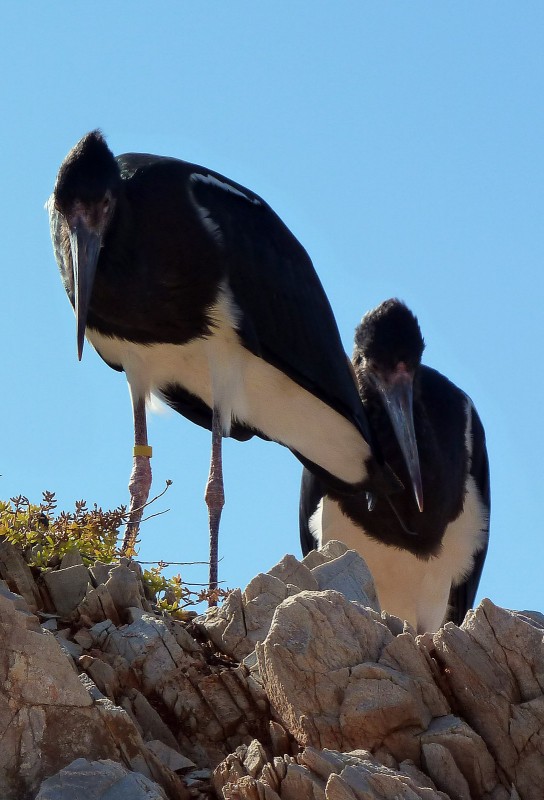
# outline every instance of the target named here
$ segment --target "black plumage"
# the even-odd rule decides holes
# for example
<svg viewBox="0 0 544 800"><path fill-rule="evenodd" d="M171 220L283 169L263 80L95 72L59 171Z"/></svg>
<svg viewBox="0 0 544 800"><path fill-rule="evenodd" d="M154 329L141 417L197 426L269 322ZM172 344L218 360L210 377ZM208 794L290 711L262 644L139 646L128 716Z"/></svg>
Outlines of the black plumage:
<svg viewBox="0 0 544 800"><path fill-rule="evenodd" d="M487 548L490 504L489 471L484 430L476 410L467 395L439 372L421 364L424 342L415 316L399 300L389 300L367 314L356 330L353 362L366 414L384 458L406 487L404 491L388 498L374 498L362 495L348 496L326 488L310 472L303 473L300 514L302 552L306 552L332 537L345 541L365 557L375 577L378 594L383 608L409 620L418 629L438 627L447 617L460 624L475 598ZM315 513L323 497L321 516Z"/></svg>

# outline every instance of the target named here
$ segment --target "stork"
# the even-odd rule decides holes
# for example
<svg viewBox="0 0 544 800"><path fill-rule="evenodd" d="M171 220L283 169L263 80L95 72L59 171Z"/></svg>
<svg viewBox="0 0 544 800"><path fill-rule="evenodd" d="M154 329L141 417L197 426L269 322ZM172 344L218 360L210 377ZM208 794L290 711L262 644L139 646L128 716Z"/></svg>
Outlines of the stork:
<svg viewBox="0 0 544 800"><path fill-rule="evenodd" d="M217 536L224 499L220 442L224 435L245 441L255 435L284 444L326 484L348 491L389 492L397 483L372 453L370 432L347 356L343 351L334 316L307 252L264 200L251 191L210 169L170 157L132 153L114 157L100 130L86 134L63 160L48 205L53 246L64 285L76 315L78 356L81 360L85 336L109 367L126 373L131 395L134 420L134 456L130 484L129 518L122 551L131 553L151 484L150 449L147 438L146 401L153 392L190 420L213 431L211 465L205 496L210 513L210 588L217 587Z"/></svg>
<svg viewBox="0 0 544 800"><path fill-rule="evenodd" d="M411 623L418 632L435 631L449 618L460 625L468 608L473 605L487 549L490 507L489 470L483 425L470 398L443 375L420 362L425 346L416 316L398 299L390 299L365 315L356 330L353 363L363 404L383 457L406 488L396 496L346 495L328 487L308 470L303 471L300 508L301 543L304 554L337 538L363 556L373 576L381 608Z"/></svg>

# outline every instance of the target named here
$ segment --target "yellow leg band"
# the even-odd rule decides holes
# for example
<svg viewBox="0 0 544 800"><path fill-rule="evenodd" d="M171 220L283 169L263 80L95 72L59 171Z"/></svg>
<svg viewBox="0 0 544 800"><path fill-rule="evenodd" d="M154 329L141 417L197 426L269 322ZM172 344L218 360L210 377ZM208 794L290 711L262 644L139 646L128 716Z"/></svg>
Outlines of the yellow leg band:
<svg viewBox="0 0 544 800"><path fill-rule="evenodd" d="M152 457L152 447L147 445L135 445L133 449L133 454L135 457L140 456L144 456L150 458Z"/></svg>

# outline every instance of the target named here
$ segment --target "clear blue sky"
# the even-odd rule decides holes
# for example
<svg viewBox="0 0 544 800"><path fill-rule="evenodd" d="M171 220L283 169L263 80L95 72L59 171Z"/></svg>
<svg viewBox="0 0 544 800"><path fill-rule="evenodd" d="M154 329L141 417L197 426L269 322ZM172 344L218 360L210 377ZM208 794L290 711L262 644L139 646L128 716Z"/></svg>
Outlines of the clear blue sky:
<svg viewBox="0 0 544 800"><path fill-rule="evenodd" d="M542 431L544 42L544 7L541 2L334 2L247 2L77 3L58 0L54 3L4 2L0 27L1 173L2 360L0 498L23 493L38 502L43 489L54 490L65 508L81 497L109 508L126 501L132 449L132 419L126 382L86 346L82 364L77 363L74 317L57 274L44 206L64 154L88 129L102 127L114 152L143 151L175 156L209 166L256 191L272 205L308 250L331 301L347 352L351 353L353 329L364 312L389 296L399 296L417 313L427 344L425 360L470 393L486 427L492 474L491 545L479 592L506 607L543 609L541 552L544 436ZM270 442L225 443L226 505L222 519L220 578L230 587L244 584L288 552L299 555L297 512L300 465L288 451ZM207 559L207 518L203 495L209 460L210 434L173 413L150 417L155 490L169 477L174 483L160 507L171 511L143 527L140 558L178 561ZM183 569L186 581L206 580L206 569Z"/></svg>

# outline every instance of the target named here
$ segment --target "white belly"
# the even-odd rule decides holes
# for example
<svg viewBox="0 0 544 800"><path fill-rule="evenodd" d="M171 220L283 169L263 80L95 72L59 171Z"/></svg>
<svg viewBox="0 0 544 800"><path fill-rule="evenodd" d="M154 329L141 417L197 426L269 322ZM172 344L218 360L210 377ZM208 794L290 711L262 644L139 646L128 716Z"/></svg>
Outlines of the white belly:
<svg viewBox="0 0 544 800"><path fill-rule="evenodd" d="M472 569L475 554L482 548L486 537L483 531L485 517L473 478L469 477L463 511L459 517L446 528L440 554L425 561L404 550L385 545L365 534L364 530L344 515L336 502L324 497L321 511L312 518L314 535L320 546L333 539L338 539L361 554L373 575L377 594L382 610L408 621L419 633L436 631L443 623L446 616L450 589L461 582Z"/></svg>
<svg viewBox="0 0 544 800"><path fill-rule="evenodd" d="M203 400L208 406L219 410L224 431L227 435L234 418L262 432L271 439L299 452L304 456L347 483L357 483L366 478L365 460L370 456L370 449L360 433L349 421L274 367L246 350L233 327L237 313L225 292L213 310L215 324L211 334L183 345L163 344L144 345L103 335L92 329L87 329L87 338L106 361L122 366L127 376L133 400L155 394L160 395L160 389L170 384L177 384Z"/></svg>

